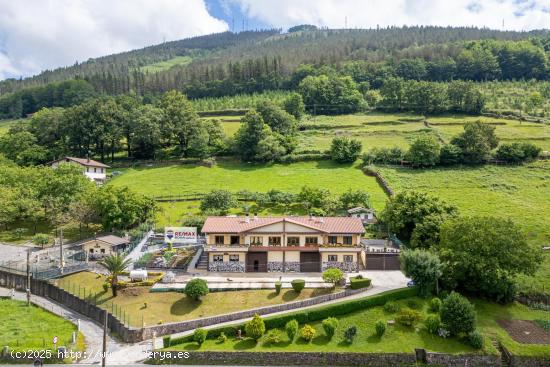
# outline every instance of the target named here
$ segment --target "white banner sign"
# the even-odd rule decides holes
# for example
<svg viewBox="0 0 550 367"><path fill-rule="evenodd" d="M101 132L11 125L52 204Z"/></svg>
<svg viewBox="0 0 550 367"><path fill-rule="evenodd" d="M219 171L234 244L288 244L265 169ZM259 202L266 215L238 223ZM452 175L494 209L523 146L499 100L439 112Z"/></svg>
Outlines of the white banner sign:
<svg viewBox="0 0 550 367"><path fill-rule="evenodd" d="M165 227L165 242L170 242L174 244L189 244L197 242L197 227Z"/></svg>

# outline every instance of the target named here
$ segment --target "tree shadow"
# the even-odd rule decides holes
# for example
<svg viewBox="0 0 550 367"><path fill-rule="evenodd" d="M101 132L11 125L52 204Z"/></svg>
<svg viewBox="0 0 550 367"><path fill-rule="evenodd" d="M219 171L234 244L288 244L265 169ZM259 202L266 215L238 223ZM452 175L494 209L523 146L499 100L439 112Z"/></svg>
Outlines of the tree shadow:
<svg viewBox="0 0 550 367"><path fill-rule="evenodd" d="M311 343L318 346L325 345L329 343L331 339L328 336L324 335L315 336Z"/></svg>
<svg viewBox="0 0 550 367"><path fill-rule="evenodd" d="M170 313L173 315L184 315L189 313L194 310L200 306L202 302L199 300L200 301L195 301L185 296L180 299L172 304L170 308Z"/></svg>
<svg viewBox="0 0 550 367"><path fill-rule="evenodd" d="M298 298L300 294L298 293L293 290L288 290L283 294L282 299L286 302L292 301Z"/></svg>
<svg viewBox="0 0 550 367"><path fill-rule="evenodd" d="M257 343L254 339L250 338L245 338L234 344L233 349L238 350L242 350L253 349L255 346L256 348Z"/></svg>
<svg viewBox="0 0 550 367"><path fill-rule="evenodd" d="M275 291L270 293L267 296L268 299L273 299L277 297L278 295Z"/></svg>
<svg viewBox="0 0 550 367"><path fill-rule="evenodd" d="M189 343L184 345L183 348L185 350L195 351L200 349L200 345L199 347L198 343L192 342L194 343Z"/></svg>

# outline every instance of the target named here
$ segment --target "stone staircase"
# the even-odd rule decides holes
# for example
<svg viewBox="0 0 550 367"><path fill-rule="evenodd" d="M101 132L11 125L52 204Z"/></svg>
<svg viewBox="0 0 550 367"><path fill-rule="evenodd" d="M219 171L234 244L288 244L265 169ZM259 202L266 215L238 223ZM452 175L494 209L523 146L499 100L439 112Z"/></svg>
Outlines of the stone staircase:
<svg viewBox="0 0 550 367"><path fill-rule="evenodd" d="M510 367L511 365L510 360L510 356L509 356L507 351L503 349L502 345L495 339L491 339L491 342L494 347L500 352L501 358L501 366L504 367Z"/></svg>
<svg viewBox="0 0 550 367"><path fill-rule="evenodd" d="M201 270L208 270L208 259L207 254L206 252L202 252L202 253L200 256L196 266L196 269Z"/></svg>

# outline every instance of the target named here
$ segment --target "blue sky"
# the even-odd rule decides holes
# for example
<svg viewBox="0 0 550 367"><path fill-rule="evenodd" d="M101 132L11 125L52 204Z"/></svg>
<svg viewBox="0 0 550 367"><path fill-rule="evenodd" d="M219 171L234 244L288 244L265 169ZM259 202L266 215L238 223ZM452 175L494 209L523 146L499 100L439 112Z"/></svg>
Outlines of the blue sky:
<svg viewBox="0 0 550 367"><path fill-rule="evenodd" d="M43 70L69 65L92 58L134 49L160 43L164 40L174 40L229 30L242 31L244 18L246 29L275 28L287 29L291 26L304 23L333 28L368 28L409 25L473 26L497 29L528 30L550 27L550 0L16 0L0 0L0 80L11 77L19 78L33 75Z"/></svg>

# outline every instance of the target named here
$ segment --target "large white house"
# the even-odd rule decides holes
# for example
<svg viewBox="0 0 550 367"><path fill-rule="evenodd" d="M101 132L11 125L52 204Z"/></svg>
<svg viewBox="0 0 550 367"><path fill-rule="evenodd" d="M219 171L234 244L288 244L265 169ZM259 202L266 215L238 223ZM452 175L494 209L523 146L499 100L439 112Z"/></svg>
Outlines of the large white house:
<svg viewBox="0 0 550 367"><path fill-rule="evenodd" d="M100 162L86 158L65 157L51 162L50 164L52 168L56 168L61 164L76 164L82 166L84 175L90 179L98 184L102 184L106 181L107 169L111 167Z"/></svg>

